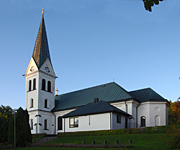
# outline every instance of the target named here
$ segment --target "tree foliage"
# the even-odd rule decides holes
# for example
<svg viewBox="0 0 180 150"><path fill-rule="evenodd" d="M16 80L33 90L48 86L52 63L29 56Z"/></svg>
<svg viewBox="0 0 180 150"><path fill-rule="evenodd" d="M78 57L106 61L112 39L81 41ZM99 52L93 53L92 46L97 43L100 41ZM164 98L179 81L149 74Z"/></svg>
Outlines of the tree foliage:
<svg viewBox="0 0 180 150"><path fill-rule="evenodd" d="M167 136L167 140L166 144L169 149L173 149L180 148L180 125L172 125L169 129L166 134Z"/></svg>
<svg viewBox="0 0 180 150"><path fill-rule="evenodd" d="M14 117L12 108L9 106L5 106L1 105L0 108L0 143L3 143L8 142L13 144L14 142ZM29 116L27 110L22 110L24 109L20 108L17 111L16 115L15 113L16 119L16 140L17 146L26 146L32 142L32 137L29 124Z"/></svg>
<svg viewBox="0 0 180 150"><path fill-rule="evenodd" d="M16 117L16 142L17 146L22 147L29 145L32 141L32 137L29 124L29 116L27 110L22 110L24 109L20 108L17 110ZM13 143L14 141L14 119L12 118L11 122L10 120L8 135L9 138L8 139L10 143Z"/></svg>
<svg viewBox="0 0 180 150"><path fill-rule="evenodd" d="M165 1L163 0L143 0L144 4L144 6L146 10L151 12L152 10L152 6L157 5L158 5L160 1Z"/></svg>
<svg viewBox="0 0 180 150"><path fill-rule="evenodd" d="M172 102L170 100L169 114L169 124L180 124L180 101L176 100L178 101Z"/></svg>
<svg viewBox="0 0 180 150"><path fill-rule="evenodd" d="M7 135L8 131L8 125L10 121L12 118L12 108L9 106L5 106L1 105L0 108L0 143L3 143L8 141L8 133Z"/></svg>

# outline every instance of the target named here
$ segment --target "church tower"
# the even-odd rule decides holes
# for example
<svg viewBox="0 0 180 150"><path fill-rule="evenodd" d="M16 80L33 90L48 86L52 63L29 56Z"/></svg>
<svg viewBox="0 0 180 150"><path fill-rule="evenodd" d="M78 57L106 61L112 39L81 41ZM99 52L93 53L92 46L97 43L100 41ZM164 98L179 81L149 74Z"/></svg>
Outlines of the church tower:
<svg viewBox="0 0 180 150"><path fill-rule="evenodd" d="M26 100L26 109L28 110L29 116L29 121L31 129L31 133L34 134L42 133L53 134L55 133L55 117L51 111L54 108L55 104L54 96L55 92L55 81L56 77L52 64L50 56L48 43L45 25L44 16L44 12L42 12L42 17L37 37L34 48L33 53L28 66L25 74L26 80L26 88L25 92Z"/></svg>

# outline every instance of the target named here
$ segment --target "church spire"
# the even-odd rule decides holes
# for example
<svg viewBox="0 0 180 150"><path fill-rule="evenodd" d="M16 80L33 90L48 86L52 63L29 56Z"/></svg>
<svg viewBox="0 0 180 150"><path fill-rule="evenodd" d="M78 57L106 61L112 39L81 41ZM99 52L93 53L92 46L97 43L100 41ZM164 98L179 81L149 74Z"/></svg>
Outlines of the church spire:
<svg viewBox="0 0 180 150"><path fill-rule="evenodd" d="M35 44L33 52L33 55L32 56L36 63L39 69L41 67L44 62L45 62L48 57L50 62L51 62L49 50L47 37L46 32L45 24L44 19L44 11L42 8L42 17L40 25L39 30Z"/></svg>

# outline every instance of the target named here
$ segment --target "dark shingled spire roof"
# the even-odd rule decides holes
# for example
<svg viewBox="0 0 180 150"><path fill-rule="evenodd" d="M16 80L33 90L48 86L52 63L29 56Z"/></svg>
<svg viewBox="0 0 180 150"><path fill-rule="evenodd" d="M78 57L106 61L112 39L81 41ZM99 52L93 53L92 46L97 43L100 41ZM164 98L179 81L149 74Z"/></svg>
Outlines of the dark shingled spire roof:
<svg viewBox="0 0 180 150"><path fill-rule="evenodd" d="M35 44L32 57L33 57L39 69L41 67L44 62L45 62L48 57L50 61L51 62L49 50L47 37L46 32L45 24L44 19L44 15L42 15L42 17L40 25L39 30Z"/></svg>

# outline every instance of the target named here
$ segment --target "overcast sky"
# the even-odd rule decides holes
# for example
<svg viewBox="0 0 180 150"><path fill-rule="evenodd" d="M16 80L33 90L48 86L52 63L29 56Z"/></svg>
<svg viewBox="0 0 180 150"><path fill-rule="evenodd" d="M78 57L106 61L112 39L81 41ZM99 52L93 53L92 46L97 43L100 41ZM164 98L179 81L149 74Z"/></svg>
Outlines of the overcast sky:
<svg viewBox="0 0 180 150"><path fill-rule="evenodd" d="M174 101L180 96L180 79L179 81L180 72L180 0L167 0L154 7L152 13L145 11L142 0L45 0L0 0L0 64L1 68L0 73L0 105L9 105L13 108L21 107L25 108L25 79L24 74L31 58L41 19L41 9L45 9L45 21L51 58L55 72L58 77L56 80L56 86L59 90L59 94L65 93L106 83L114 81L128 91L150 87L166 99Z"/></svg>

